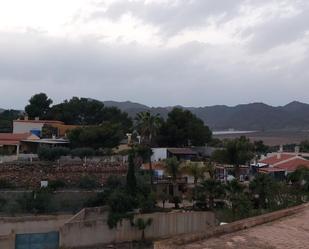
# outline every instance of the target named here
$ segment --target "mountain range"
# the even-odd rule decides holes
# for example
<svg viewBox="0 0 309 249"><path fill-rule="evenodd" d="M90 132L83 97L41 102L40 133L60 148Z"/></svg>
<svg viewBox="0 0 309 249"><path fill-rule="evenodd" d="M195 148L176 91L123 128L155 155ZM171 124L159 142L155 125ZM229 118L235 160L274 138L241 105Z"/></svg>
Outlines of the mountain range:
<svg viewBox="0 0 309 249"><path fill-rule="evenodd" d="M189 110L200 118L213 130L225 130L230 129L252 131L273 131L278 130L285 131L298 131L309 130L309 104L294 101L284 106L272 106L262 103L258 103L244 104L231 107L231 106L220 105L201 107L189 107L175 106L177 107ZM128 101L124 102L108 101L102 101L107 106L114 106L128 113L130 117L135 117L136 114L143 111L148 111L154 114L158 114L164 118L166 118L168 114L174 107L151 107L141 104Z"/></svg>

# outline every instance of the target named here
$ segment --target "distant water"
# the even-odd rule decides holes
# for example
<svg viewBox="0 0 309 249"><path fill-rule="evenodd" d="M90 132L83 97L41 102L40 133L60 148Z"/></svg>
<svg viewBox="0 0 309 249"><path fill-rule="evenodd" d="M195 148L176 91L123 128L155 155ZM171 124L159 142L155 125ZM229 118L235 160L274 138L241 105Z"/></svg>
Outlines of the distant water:
<svg viewBox="0 0 309 249"><path fill-rule="evenodd" d="M244 131L230 130L226 130L224 131L213 131L213 135L228 135L239 134L243 134L254 133L258 131Z"/></svg>

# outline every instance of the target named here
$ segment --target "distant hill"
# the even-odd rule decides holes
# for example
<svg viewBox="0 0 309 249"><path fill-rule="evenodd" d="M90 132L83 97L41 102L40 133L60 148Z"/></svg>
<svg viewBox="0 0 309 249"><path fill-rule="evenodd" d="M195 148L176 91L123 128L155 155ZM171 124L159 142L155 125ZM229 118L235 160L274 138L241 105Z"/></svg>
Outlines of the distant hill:
<svg viewBox="0 0 309 249"><path fill-rule="evenodd" d="M261 103L255 103L239 105L232 107L221 105L205 107L179 107L190 110L199 117L214 130L236 129L237 130L257 130L261 131L284 130L309 130L309 104L307 104L295 101L284 106L275 107ZM149 111L154 114L158 113L164 118L166 118L168 113L174 107L150 107L140 104L127 101L125 102L106 101L102 102L107 106L115 106L128 113L133 118L138 112L145 111Z"/></svg>

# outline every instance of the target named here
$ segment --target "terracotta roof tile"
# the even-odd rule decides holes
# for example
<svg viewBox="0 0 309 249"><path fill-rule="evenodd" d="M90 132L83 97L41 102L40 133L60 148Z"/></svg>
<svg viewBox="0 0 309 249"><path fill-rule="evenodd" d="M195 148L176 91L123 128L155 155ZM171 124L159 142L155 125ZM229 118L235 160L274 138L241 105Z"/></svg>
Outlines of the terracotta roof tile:
<svg viewBox="0 0 309 249"><path fill-rule="evenodd" d="M274 165L283 161L284 161L294 158L292 157L296 157L296 155L290 154L281 153L280 156L280 157L277 155L272 156L259 161L260 163L264 163L270 165Z"/></svg>

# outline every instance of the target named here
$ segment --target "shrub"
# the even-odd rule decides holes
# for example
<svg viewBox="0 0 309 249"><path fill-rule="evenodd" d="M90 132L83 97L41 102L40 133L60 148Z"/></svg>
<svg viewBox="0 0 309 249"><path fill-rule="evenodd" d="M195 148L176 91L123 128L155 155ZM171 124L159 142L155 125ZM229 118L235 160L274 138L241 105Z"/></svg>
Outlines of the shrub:
<svg viewBox="0 0 309 249"><path fill-rule="evenodd" d="M86 148L77 148L72 150L71 153L72 157L79 157L82 161L85 158L94 156L95 155L95 151L94 149L85 147Z"/></svg>
<svg viewBox="0 0 309 249"><path fill-rule="evenodd" d="M55 180L49 181L48 187L53 190L62 189L66 187L67 185L65 181L61 179L59 179Z"/></svg>
<svg viewBox="0 0 309 249"><path fill-rule="evenodd" d="M99 183L98 183L96 178L86 175L86 176L81 177L79 183L79 188L84 189L88 189L88 190L97 188L99 185Z"/></svg>
<svg viewBox="0 0 309 249"><path fill-rule="evenodd" d="M38 151L38 158L39 156L40 160L47 161L54 161L58 160L61 156L65 156L69 154L70 152L71 151L67 148L63 147L56 147L52 148L46 147L40 147Z"/></svg>
<svg viewBox="0 0 309 249"><path fill-rule="evenodd" d="M13 188L15 187L13 183L6 179L2 178L0 180L0 189L6 189Z"/></svg>

